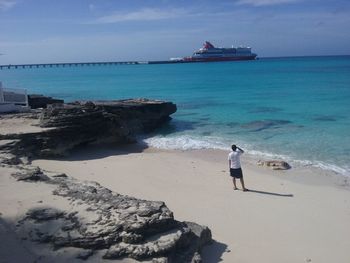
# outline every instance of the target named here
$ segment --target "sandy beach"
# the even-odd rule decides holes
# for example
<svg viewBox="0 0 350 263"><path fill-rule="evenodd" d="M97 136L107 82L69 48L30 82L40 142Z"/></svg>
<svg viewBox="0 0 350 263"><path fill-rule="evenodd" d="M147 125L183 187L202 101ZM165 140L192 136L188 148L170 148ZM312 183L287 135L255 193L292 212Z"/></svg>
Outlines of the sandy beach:
<svg viewBox="0 0 350 263"><path fill-rule="evenodd" d="M211 229L215 242L204 251L203 262L322 262L349 262L350 258L349 248L350 244L350 194L346 180L309 169L293 169L286 171L276 171L260 167L247 157L242 157L242 161L246 183L251 192L234 191L228 174L227 153L223 151L206 150L188 151L163 151L155 149L143 149L137 146L126 147L121 150L115 150L114 146L102 147L93 146L75 151L69 158L54 160L37 160L32 163L50 171L63 172L81 180L92 180L119 193L149 200L162 200L174 212L174 216L180 220L193 221L207 226Z"/></svg>
<svg viewBox="0 0 350 263"><path fill-rule="evenodd" d="M350 0L251 0L191 1L70 0L50 1L0 0L0 263L290 263L350 263L350 33ZM230 175L240 177L243 170L244 183Z"/></svg>
<svg viewBox="0 0 350 263"><path fill-rule="evenodd" d="M193 150L185 151L161 150L136 144L125 146L111 144L107 145L93 145L77 148L67 157L56 159L36 159L31 163L50 173L63 173L80 181L94 181L117 193L147 200L163 201L174 214L175 218L180 221L192 221L210 228L214 242L203 250L203 263L228 262L248 263L253 262L271 263L278 262L328 262L347 263L350 259L350 190L348 178L309 167L293 167L289 170L279 171L257 165L257 160L247 153L242 156L242 164L246 185L251 191L234 190L228 171L227 152L218 150ZM0 169L0 230L2 237L0 248L1 262L61 262L65 260L82 261L75 258L78 252L74 248L60 249L54 252L49 246L39 245L22 239L16 230L17 224L30 208L53 206L64 211L78 210L83 212L85 208L77 203L72 205L68 200L51 194L55 187L51 184L19 182L10 175L19 168L3 165ZM0 128L2 134L21 132L40 132L35 120L10 119L1 120L3 124ZM102 251L88 258L87 262L111 262L101 259ZM136 262L126 258L118 262Z"/></svg>

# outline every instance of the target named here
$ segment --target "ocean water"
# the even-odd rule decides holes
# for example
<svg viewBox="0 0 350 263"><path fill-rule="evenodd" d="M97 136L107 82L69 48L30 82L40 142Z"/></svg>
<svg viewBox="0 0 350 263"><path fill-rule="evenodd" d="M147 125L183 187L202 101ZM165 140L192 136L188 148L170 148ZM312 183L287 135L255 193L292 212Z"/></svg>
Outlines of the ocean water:
<svg viewBox="0 0 350 263"><path fill-rule="evenodd" d="M29 93L39 93L71 101L79 99L114 99L142 97L172 101L177 104L178 110L169 124L164 126L161 131L144 139L151 146L168 149L201 149L205 148L228 149L233 142L259 158L282 158L290 161L293 165L314 166L341 174L350 176L350 56L335 57L269 58L254 61L148 65L120 65L19 69L0 69L0 79L7 88L26 88Z"/></svg>

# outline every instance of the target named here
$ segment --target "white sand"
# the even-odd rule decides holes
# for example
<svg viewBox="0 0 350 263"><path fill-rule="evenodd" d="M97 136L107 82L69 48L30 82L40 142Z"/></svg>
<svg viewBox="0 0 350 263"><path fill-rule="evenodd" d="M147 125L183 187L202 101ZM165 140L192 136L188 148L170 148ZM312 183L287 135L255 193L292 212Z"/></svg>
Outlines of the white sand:
<svg viewBox="0 0 350 263"><path fill-rule="evenodd" d="M27 263L38 262L42 263L83 262L75 257L83 250L74 248L62 248L55 251L50 245L35 243L30 241L26 238L28 233L26 233L16 230L18 221L24 218L26 213L29 209L38 208L54 208L64 211L78 211L82 214L86 213L86 207L82 205L78 207L71 203L66 198L54 195L51 192L57 187L50 184L39 182L29 182L17 181L10 174L19 171L11 168L0 167L0 259L0 263ZM90 257L84 262L88 263L108 263L112 262L129 263L133 263L137 261L131 259L115 260L114 261L101 259L106 250L102 250Z"/></svg>
<svg viewBox="0 0 350 263"><path fill-rule="evenodd" d="M23 236L15 231L18 220L22 219L30 208L35 208L56 207L69 212L69 201L51 194L55 187L45 183L37 183L19 182L9 174L16 172L14 169L0 167L0 195L1 199L0 206L1 217L0 218L0 232L1 236L0 249L0 262L12 263L19 262L56 262L53 257L59 255L59 259L70 258L65 248L57 253L52 253L50 247L33 243L22 239Z"/></svg>
<svg viewBox="0 0 350 263"><path fill-rule="evenodd" d="M43 128L39 127L39 119L23 118L18 115L8 114L10 115L0 115L0 134L3 135L18 133L34 133L50 129L48 128Z"/></svg>
<svg viewBox="0 0 350 263"><path fill-rule="evenodd" d="M193 151L189 152L173 151L161 151L150 149L141 152L137 147L128 148L123 151L115 151L112 147L105 149L92 147L75 152L68 160L38 160L33 163L47 170L67 173L69 175L82 180L94 180L116 192L144 199L165 201L167 205L174 213L176 219L190 221L209 226L216 242L204 251L204 262L229 262L248 263L257 262L266 263L325 262L349 263L350 259L350 192L346 187L339 185L344 181L338 180L324 174L316 174L311 170L293 169L289 171L274 171L255 166L244 156L242 160L246 185L252 192L233 191L231 179L228 174L227 153L219 151Z"/></svg>

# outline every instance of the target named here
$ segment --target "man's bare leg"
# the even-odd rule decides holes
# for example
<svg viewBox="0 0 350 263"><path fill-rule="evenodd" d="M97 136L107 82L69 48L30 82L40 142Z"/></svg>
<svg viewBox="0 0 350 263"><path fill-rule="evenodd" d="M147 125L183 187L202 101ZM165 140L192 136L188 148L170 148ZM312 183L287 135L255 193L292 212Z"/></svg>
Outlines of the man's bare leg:
<svg viewBox="0 0 350 263"><path fill-rule="evenodd" d="M233 176L232 181L233 179L234 190L237 190L238 189L236 185L236 180Z"/></svg>
<svg viewBox="0 0 350 263"><path fill-rule="evenodd" d="M242 178L240 178L240 180L242 187L243 191L249 191L247 190L249 189L245 188L244 179Z"/></svg>

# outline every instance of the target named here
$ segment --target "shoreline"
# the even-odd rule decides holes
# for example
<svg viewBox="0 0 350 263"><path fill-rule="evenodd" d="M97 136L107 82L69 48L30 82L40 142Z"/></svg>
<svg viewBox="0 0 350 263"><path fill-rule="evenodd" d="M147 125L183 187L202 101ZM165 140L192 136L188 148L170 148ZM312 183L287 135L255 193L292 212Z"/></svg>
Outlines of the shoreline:
<svg viewBox="0 0 350 263"><path fill-rule="evenodd" d="M287 162L296 168L301 169L315 169L315 171L318 171L332 175L338 175L342 177L350 178L350 170L339 165L318 160L313 160L303 159L296 157L292 157L288 155L282 154L278 154L271 152L265 152L257 150L251 150L249 146L242 142L242 147L244 147L246 154L250 156L253 161L257 161L261 159L270 159L283 160ZM203 141L196 138L188 137L184 134L185 140L190 140L189 144L194 144L192 145L182 145L182 137L177 137L173 143L171 138L164 137L160 138L154 137L149 137L145 138L141 137L138 139L145 140L145 142L149 147L167 151L167 150L184 151L208 150L221 151L229 151L231 147L223 145L230 145L230 143L225 143L226 139L221 138L221 140L213 142L206 140Z"/></svg>
<svg viewBox="0 0 350 263"><path fill-rule="evenodd" d="M247 188L251 190L247 193L232 190L232 183L227 171L227 152L215 150L202 150L186 151L162 150L134 145L117 149L110 145L106 147L93 146L77 149L70 157L51 160L37 159L33 164L55 172L64 172L79 180L92 180L119 193L149 200L163 200L179 220L191 220L207 226L211 229L215 242L203 251L203 262L247 262L312 262L331 262L347 262L350 256L346 248L350 245L348 238L350 234L350 198L348 185L342 186L334 177L327 175L322 176L309 169L294 169L283 171L274 171L267 168L258 167L248 158L242 156L242 164Z"/></svg>
<svg viewBox="0 0 350 263"><path fill-rule="evenodd" d="M288 162L291 166L292 170L297 170L303 173L311 170L313 175L315 173L320 173L325 176L334 177L334 180L341 184L343 182L347 183L350 179L350 173L346 169L333 164L324 164L320 161L316 161L316 163L312 163L312 161L307 160L293 159L288 156L264 152L247 150L244 147L245 153L245 158L250 164L255 165L260 160L279 160ZM144 138L140 137L138 143L143 145L144 144L149 148L153 148L160 151L165 151L196 152L219 152L229 153L230 148L224 149L224 147L212 147L195 149L187 148L183 149L179 148L166 148L161 146L154 146L154 142L151 142L148 146L149 139L153 140L153 137L148 138L143 142Z"/></svg>
<svg viewBox="0 0 350 263"><path fill-rule="evenodd" d="M94 220L96 213L86 215L85 205L78 200L57 198L50 182L58 182L53 179L47 183L16 181L10 169L26 169L26 165L30 165L30 169L44 170L43 176L58 175L68 178L74 194L76 188L96 186L129 198L135 197L139 200L164 204L179 222L188 221L195 222L210 229L213 243L204 247L201 253L203 263L232 262L290 263L301 262L333 262L347 263L350 255L347 249L350 245L350 204L349 185L346 178L308 167L278 170L257 166L256 160L248 154L242 155L242 165L246 186L250 192L234 191L228 171L227 151L219 150L164 150L148 147L145 143L127 144L104 142L97 140L93 144L77 147L67 144L67 157L27 159L21 147L4 157L5 162L0 167L1 202L0 207L0 229L11 244L10 248L0 247L0 253L11 260L11 252L18 250L23 252L20 256L25 257L29 253L33 260L44 256L48 259L58 255L62 259L70 260L80 255L76 248L64 248L54 252L47 245L41 253L42 246L22 238L21 233L23 218L27 218L27 211L53 206L68 213L73 210L79 212L81 221ZM18 134L22 132L44 136L36 125L38 121L37 115L29 119L21 117L12 119L10 115L1 121L7 127L2 127L3 139L9 139L6 134ZM87 262L101 262L101 251L89 258ZM109 208L99 203L102 199L96 204L98 209ZM91 190L84 190L82 194L96 193ZM77 138L81 138L81 133L76 133ZM131 262L123 259L116 262ZM34 146L30 143L24 147ZM7 146L8 141L2 140Z"/></svg>

